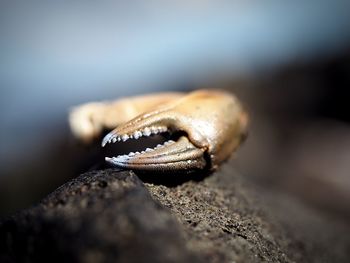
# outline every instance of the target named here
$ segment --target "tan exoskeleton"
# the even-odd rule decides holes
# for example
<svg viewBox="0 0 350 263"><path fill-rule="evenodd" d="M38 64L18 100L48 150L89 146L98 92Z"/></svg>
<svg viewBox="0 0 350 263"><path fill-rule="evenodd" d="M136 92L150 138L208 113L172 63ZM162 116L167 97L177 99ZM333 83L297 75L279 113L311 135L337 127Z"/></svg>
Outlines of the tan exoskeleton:
<svg viewBox="0 0 350 263"><path fill-rule="evenodd" d="M230 93L218 90L198 90L190 93L163 93L122 99L111 102L91 103L80 106L72 110L70 114L70 125L75 136L87 142L92 140L100 135L103 129L114 129L103 138L102 147L109 143L123 142L130 139L134 139L155 134L183 132L176 141L170 140L154 148L148 148L143 151L114 157L106 157L106 161L116 166L133 169L157 171L202 169L206 167L214 169L231 155L238 147L247 133L248 117L237 98Z"/></svg>

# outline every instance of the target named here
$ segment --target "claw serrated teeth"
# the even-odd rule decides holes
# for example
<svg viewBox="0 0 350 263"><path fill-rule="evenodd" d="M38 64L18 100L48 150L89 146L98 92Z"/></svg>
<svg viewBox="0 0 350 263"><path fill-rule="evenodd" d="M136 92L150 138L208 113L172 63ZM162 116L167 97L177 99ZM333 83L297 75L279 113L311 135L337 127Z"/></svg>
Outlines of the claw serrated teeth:
<svg viewBox="0 0 350 263"><path fill-rule="evenodd" d="M157 126L153 126L151 127L147 127L142 130L143 131L138 130L133 132L133 134L125 134L119 135L113 134L106 135L106 136L102 143L102 146L105 146L105 144L110 143L114 143L122 141L124 142L128 140L129 139L138 139L141 137L145 136L147 137L153 134L157 134L165 132L167 132L168 128L166 126L162 126L156 127Z"/></svg>
<svg viewBox="0 0 350 263"><path fill-rule="evenodd" d="M116 158L116 160L118 160L133 157L137 155L144 154L155 150L171 144L175 142L171 140L167 141L163 144L159 144L153 148L147 148L144 150L140 152L136 151L137 152L131 152L127 155L122 155L115 157L114 157L111 159Z"/></svg>

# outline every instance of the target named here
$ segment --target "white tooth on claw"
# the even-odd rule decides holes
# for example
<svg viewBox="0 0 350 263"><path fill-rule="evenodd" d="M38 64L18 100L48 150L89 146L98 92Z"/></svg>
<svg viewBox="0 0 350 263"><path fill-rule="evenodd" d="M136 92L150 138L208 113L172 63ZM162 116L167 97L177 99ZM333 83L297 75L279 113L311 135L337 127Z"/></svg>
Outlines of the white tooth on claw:
<svg viewBox="0 0 350 263"><path fill-rule="evenodd" d="M121 139L118 135L117 140L119 143L121 140Z"/></svg>
<svg viewBox="0 0 350 263"><path fill-rule="evenodd" d="M146 148L146 150L144 151L149 152L154 150L150 148Z"/></svg>
<svg viewBox="0 0 350 263"><path fill-rule="evenodd" d="M144 135L146 136L150 136L151 134L151 130L147 127L146 127L143 132Z"/></svg>
<svg viewBox="0 0 350 263"><path fill-rule="evenodd" d="M134 156L136 154L133 152L131 152L127 155L130 156Z"/></svg>
<svg viewBox="0 0 350 263"><path fill-rule="evenodd" d="M141 137L142 137L142 133L139 131L135 131L133 135L135 139L137 139Z"/></svg>
<svg viewBox="0 0 350 263"><path fill-rule="evenodd" d="M117 138L113 138L112 141L114 144L117 140Z"/></svg>
<svg viewBox="0 0 350 263"><path fill-rule="evenodd" d="M129 136L127 135L123 135L122 138L123 142L124 142L129 139Z"/></svg>

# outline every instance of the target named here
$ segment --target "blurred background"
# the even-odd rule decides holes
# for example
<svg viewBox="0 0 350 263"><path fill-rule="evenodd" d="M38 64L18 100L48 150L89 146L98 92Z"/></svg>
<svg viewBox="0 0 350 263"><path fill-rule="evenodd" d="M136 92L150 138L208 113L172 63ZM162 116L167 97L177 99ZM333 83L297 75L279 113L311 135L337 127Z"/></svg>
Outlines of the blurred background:
<svg viewBox="0 0 350 263"><path fill-rule="evenodd" d="M251 126L249 139L239 151L234 162L237 169L255 184L272 192L277 191L287 193L309 206L346 221L350 218L350 13L350 2L345 0L263 1L229 1L221 0L135 1L60 1L20 3L16 1L2 1L0 5L0 88L0 215L5 216L33 204L62 184L84 171L81 160L88 150L77 146L68 130L67 113L72 106L89 101L104 100L145 93L172 90L190 90L202 87L224 88L235 92L242 100L251 115Z"/></svg>

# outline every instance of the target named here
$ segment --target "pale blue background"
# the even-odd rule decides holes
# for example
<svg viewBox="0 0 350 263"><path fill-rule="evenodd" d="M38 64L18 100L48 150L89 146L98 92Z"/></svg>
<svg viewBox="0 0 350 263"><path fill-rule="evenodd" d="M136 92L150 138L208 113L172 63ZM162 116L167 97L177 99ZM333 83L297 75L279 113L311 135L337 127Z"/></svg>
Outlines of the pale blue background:
<svg viewBox="0 0 350 263"><path fill-rule="evenodd" d="M0 5L1 34L0 51L0 83L1 87L0 112L0 165L3 172L16 165L25 165L43 156L50 145L52 134L60 133L70 106L87 101L113 98L132 94L200 85L208 80L228 78L265 73L292 62L301 62L322 58L340 51L349 46L350 34L350 1L336 0L273 1L176 1L139 1L3 1Z"/></svg>

